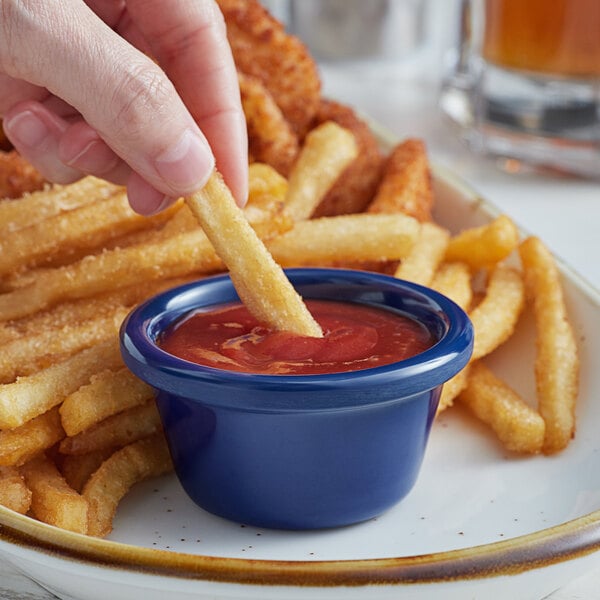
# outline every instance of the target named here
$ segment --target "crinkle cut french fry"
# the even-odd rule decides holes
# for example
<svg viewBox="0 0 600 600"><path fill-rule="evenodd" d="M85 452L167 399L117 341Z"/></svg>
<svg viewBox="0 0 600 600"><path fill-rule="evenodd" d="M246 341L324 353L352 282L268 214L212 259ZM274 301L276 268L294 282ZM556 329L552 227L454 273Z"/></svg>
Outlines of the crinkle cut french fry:
<svg viewBox="0 0 600 600"><path fill-rule="evenodd" d="M95 202L99 199L108 197L115 193L119 187L89 175L77 182L66 186L55 185L47 189L29 194L21 198L16 202L9 200L0 200L0 236L32 225L55 215Z"/></svg>
<svg viewBox="0 0 600 600"><path fill-rule="evenodd" d="M0 431L0 466L20 466L38 454L51 447L65 437L57 407L47 412L26 422L17 428Z"/></svg>
<svg viewBox="0 0 600 600"><path fill-rule="evenodd" d="M0 385L0 429L11 429L22 425L31 419L46 412L51 408L61 403L65 397L89 381L91 375L103 369L116 367L122 364L117 337L84 350L64 361L53 365L35 374L21 378L13 383Z"/></svg>
<svg viewBox="0 0 600 600"><path fill-rule="evenodd" d="M68 485L54 464L44 455L40 455L21 467L21 471L29 488L32 492L31 513L39 520L58 527L86 535L88 527L88 501Z"/></svg>
<svg viewBox="0 0 600 600"><path fill-rule="evenodd" d="M539 413L528 405L519 395L482 363L478 361L470 365L467 387L458 395L458 401L466 406L482 421L491 427L505 447L509 450L520 453L537 453L541 451L544 440L545 424Z"/></svg>
<svg viewBox="0 0 600 600"><path fill-rule="evenodd" d="M20 318L54 305L60 301L88 297L113 290L167 278L181 277L194 272L210 272L222 268L222 264L204 233L199 230L183 233L158 242L120 248L89 256L73 264L42 272L28 285L0 295L0 321Z"/></svg>
<svg viewBox="0 0 600 600"><path fill-rule="evenodd" d="M484 299L471 311L470 316L474 330L474 345L472 360L480 358L490 353L504 342L512 335L525 303L525 293L524 284L520 273L514 269L503 265L498 265L491 273L487 286Z"/></svg>
<svg viewBox="0 0 600 600"><path fill-rule="evenodd" d="M418 236L420 225L414 218L399 214L389 215L357 214L313 219L296 223L291 231L271 240L267 244L275 259L284 266L292 266L316 264L330 264L349 261L373 261L394 260L405 257L409 252Z"/></svg>
<svg viewBox="0 0 600 600"><path fill-rule="evenodd" d="M569 321L565 304L563 291L557 266L550 252L538 238L532 236L523 241L519 250L524 270L524 275L528 297L532 300L536 327L536 353L535 366L536 386L539 410L546 424L546 432L543 451L547 454L555 453L566 447L575 432L575 409L579 383L579 357L573 329Z"/></svg>
<svg viewBox="0 0 600 600"><path fill-rule="evenodd" d="M154 477L171 471L172 465L168 448L163 435L159 434L131 444L117 451L103 463L90 478L84 487L83 496L89 503L88 534L101 538L111 532L114 517L120 500L124 497L134 484L150 477Z"/></svg>
<svg viewBox="0 0 600 600"><path fill-rule="evenodd" d="M469 267L464 263L456 262L450 263L443 263L436 272L430 284L433 289L443 294L452 300L465 311L469 310L473 297L473 291L471 283L471 273Z"/></svg>
<svg viewBox="0 0 600 600"><path fill-rule="evenodd" d="M430 167L424 143L418 139L407 139L393 148L385 163L381 180L374 198L369 206L368 211L376 213L403 213L414 217L421 222L431 221L431 212L434 200L432 188Z"/></svg>
<svg viewBox="0 0 600 600"><path fill-rule="evenodd" d="M96 344L103 342L111 337L116 337L121 323L129 312L129 308L121 307L108 316L100 316L83 323L79 322L64 325L58 335L56 329L42 330L36 335L29 335L21 337L0 346L0 383L8 383L18 376L30 375L57 362L65 360L77 352Z"/></svg>
<svg viewBox="0 0 600 600"><path fill-rule="evenodd" d="M26 514L30 510L32 493L27 486L22 475L16 467L0 467L0 505L22 514Z"/></svg>
<svg viewBox="0 0 600 600"><path fill-rule="evenodd" d="M447 248L445 258L446 262L461 261L467 263L472 269L489 268L504 259L517 248L519 241L519 235L517 227L511 219L505 215L501 215L490 223L482 226L468 229L452 237Z"/></svg>
<svg viewBox="0 0 600 600"><path fill-rule="evenodd" d="M229 270L230 276L238 294L250 312L262 323L276 330L283 330L310 337L321 337L323 332L292 285L235 203L234 199L219 173L215 171L203 189L186 200L218 254Z"/></svg>
<svg viewBox="0 0 600 600"><path fill-rule="evenodd" d="M348 166L358 155L358 148L354 137L351 132L332 121L328 121L311 130L307 136L289 177L288 190L286 201L286 211L295 222L309 219L335 182Z"/></svg>
<svg viewBox="0 0 600 600"><path fill-rule="evenodd" d="M159 414L153 399L152 399L142 405L137 406L109 417L74 436L64 438L60 444L60 453L65 454L83 454L107 448L119 448L162 430Z"/></svg>
<svg viewBox="0 0 600 600"><path fill-rule="evenodd" d="M61 421L67 435L73 436L81 432L111 416L144 403L155 396L155 390L136 377L126 367L118 370L106 370L92 376L89 383L82 386L64 400L60 407Z"/></svg>
<svg viewBox="0 0 600 600"><path fill-rule="evenodd" d="M23 267L31 267L58 257L66 257L82 250L91 250L121 235L142 229L146 229L165 221L178 209L177 205L150 217L141 216L131 209L125 191L118 191L107 198L51 217L45 220L11 233L6 233L0 240L0 276L17 270Z"/></svg>
<svg viewBox="0 0 600 600"><path fill-rule="evenodd" d="M438 267L444 256L450 235L448 231L432 223L427 222L422 224L419 235L410 252L403 258L395 272L395 277L426 286L430 284Z"/></svg>

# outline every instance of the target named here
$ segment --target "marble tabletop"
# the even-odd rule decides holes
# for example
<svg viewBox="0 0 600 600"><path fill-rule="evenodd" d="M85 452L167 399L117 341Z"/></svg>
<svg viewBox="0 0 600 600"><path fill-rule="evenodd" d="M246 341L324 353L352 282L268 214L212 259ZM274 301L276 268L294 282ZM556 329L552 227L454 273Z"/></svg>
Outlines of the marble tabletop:
<svg viewBox="0 0 600 600"><path fill-rule="evenodd" d="M509 215L524 229L541 237L554 252L594 287L600 290L600 182L552 176L538 173L510 174L501 170L493 160L473 155L458 139L450 124L446 122L437 108L439 57L417 57L400 63L322 64L323 89L326 95L342 100L369 116L399 138L414 136L424 138L433 162L454 171L483 196ZM47 600L53 596L0 560L0 599L23 600ZM600 554L597 568L550 595L549 600L600 599Z"/></svg>

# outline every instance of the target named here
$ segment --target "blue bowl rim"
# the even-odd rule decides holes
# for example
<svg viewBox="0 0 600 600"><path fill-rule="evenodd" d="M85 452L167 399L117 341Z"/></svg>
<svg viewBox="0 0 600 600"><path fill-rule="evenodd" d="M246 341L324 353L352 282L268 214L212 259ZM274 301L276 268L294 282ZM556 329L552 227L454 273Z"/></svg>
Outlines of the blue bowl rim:
<svg viewBox="0 0 600 600"><path fill-rule="evenodd" d="M132 372L158 390L211 405L253 411L338 410L409 398L440 386L462 369L470 359L473 345L473 329L469 318L461 308L447 297L429 288L390 276L372 272L337 268L313 267L285 269L286 274L293 285L301 287L309 282L320 281L369 285L410 294L431 307L446 323L447 331L436 344L424 352L405 360L373 368L348 372L313 375L265 375L215 369L183 360L162 350L149 332L156 329L159 317L175 312L160 330L177 318L199 307L191 302L198 290L210 286L227 290L233 296L219 302L227 303L238 299L228 274L216 275L181 285L159 293L138 306L124 320L120 332L121 352L125 363ZM310 394L310 401L307 405L306 394Z"/></svg>

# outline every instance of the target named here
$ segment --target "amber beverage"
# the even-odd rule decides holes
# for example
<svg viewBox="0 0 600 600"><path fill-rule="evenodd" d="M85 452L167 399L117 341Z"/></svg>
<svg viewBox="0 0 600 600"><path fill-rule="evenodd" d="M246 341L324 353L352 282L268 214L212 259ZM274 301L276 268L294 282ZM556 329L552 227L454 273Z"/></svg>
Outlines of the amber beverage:
<svg viewBox="0 0 600 600"><path fill-rule="evenodd" d="M552 75L585 78L600 76L600 0L486 0L483 45L483 58L499 66Z"/></svg>
<svg viewBox="0 0 600 600"><path fill-rule="evenodd" d="M451 66L443 81L440 98L441 110L459 126L460 135L475 151L499 158L496 162L517 173L533 167L600 179L600 0L461 0L457 44L448 62Z"/></svg>

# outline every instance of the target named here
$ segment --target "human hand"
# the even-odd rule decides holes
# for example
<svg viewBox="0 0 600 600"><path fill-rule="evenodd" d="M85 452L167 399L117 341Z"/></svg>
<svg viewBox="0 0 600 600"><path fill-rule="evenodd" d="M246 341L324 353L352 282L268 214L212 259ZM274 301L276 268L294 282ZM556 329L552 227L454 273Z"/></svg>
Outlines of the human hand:
<svg viewBox="0 0 600 600"><path fill-rule="evenodd" d="M168 206L174 199L202 188L216 164L240 206L245 202L247 191L247 140L236 71L227 41L224 21L215 0L45 0L0 0L0 114L6 134L18 151L52 182L69 183L88 173L127 186L130 203L141 214L152 214Z"/></svg>

